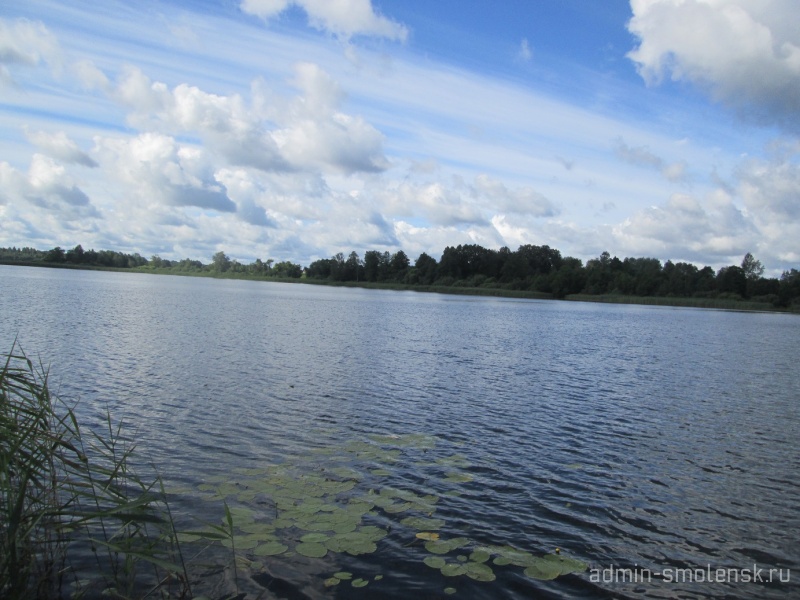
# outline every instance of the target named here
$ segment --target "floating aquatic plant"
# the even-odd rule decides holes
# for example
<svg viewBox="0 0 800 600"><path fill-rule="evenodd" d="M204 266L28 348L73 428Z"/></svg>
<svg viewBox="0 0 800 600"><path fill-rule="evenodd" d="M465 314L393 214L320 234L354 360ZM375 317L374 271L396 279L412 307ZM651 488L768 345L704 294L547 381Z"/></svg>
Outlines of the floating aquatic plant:
<svg viewBox="0 0 800 600"><path fill-rule="evenodd" d="M353 575L352 573L348 572L338 572L334 573L334 577L336 577L341 580L347 580L352 579Z"/></svg>
<svg viewBox="0 0 800 600"><path fill-rule="evenodd" d="M320 558L325 556L328 552L328 548L324 544L313 542L301 542L295 546L295 551L304 556L312 558Z"/></svg>
<svg viewBox="0 0 800 600"><path fill-rule="evenodd" d="M408 463L429 470L431 481L414 489L406 484L384 485L407 455L436 449L436 439L431 435L400 435L371 435L367 440L352 440L332 449L318 448L308 457L292 457L292 463L236 470L238 479L211 477L198 488L217 499L235 496L243 505L230 509L234 531L227 545L240 552L262 557L283 555L291 549L297 554L313 560L331 555L358 556L377 552L379 542L388 535L390 530L370 524L376 519L397 523L402 536L413 534L413 540L420 540L428 555L421 560L447 578L466 576L481 583L496 580L495 568L506 566L523 567L526 575L538 579L551 579L565 574L582 572L588 567L580 561L559 555L539 556L512 546L477 545L467 537L442 538L439 531L446 527L446 520L435 516L441 497L433 492L448 486L445 496L456 497L463 493L458 486L472 482L473 476L463 470L471 466L466 456L457 454ZM349 581L352 587L365 587L370 580L340 570L322 582L327 588ZM447 587L445 593L455 593L455 588ZM459 555L450 554L463 548Z"/></svg>
<svg viewBox="0 0 800 600"><path fill-rule="evenodd" d="M268 541L268 542L258 545L253 552L256 556L273 556L281 554L288 550L288 546L278 541Z"/></svg>
<svg viewBox="0 0 800 600"><path fill-rule="evenodd" d="M588 567L586 563L569 557L558 554L549 554L538 558L529 566L524 571L527 576L537 579L548 580L554 579L562 575L584 572Z"/></svg>
<svg viewBox="0 0 800 600"><path fill-rule="evenodd" d="M459 548L465 547L470 544L469 538L459 537L446 540L441 539L429 541L425 543L426 550L435 554L445 554Z"/></svg>
<svg viewBox="0 0 800 600"><path fill-rule="evenodd" d="M400 523L412 529L423 530L436 530L440 529L445 525L445 521L442 519L423 517L406 517Z"/></svg>

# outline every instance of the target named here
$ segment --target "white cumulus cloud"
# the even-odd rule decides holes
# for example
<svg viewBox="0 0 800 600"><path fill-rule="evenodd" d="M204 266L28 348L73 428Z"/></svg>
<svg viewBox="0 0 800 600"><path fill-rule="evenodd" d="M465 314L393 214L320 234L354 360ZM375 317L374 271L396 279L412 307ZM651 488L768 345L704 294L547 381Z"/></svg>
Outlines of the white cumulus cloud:
<svg viewBox="0 0 800 600"><path fill-rule="evenodd" d="M131 192L131 197L141 204L159 203L170 206L181 207L191 206L223 212L236 212L237 206L227 196L225 187L216 180L211 166L204 152L200 149L180 145L171 137L156 133L144 133L132 139L100 139L96 140L101 163L115 171L119 181L125 184Z"/></svg>
<svg viewBox="0 0 800 600"><path fill-rule="evenodd" d="M631 0L633 16L628 25L628 30L639 39L639 45L629 54L645 81L658 84L666 75L677 81L687 81L707 90L713 98L735 109L742 117L765 124L778 125L800 134L800 8L795 0Z"/></svg>
<svg viewBox="0 0 800 600"><path fill-rule="evenodd" d="M262 81L254 86L254 99L250 104L239 94L225 96L208 93L195 86L180 84L171 90L163 82L152 82L140 69L129 69L120 80L114 93L118 100L132 109L128 122L139 129L170 134L190 134L200 136L208 150L220 156L231 166L247 166L270 172L312 171L317 170L349 173L382 171L389 166L383 152L383 135L360 116L347 114L338 109L343 95L337 83L315 64L302 63L296 66L294 84L301 94L291 101L270 93Z"/></svg>
<svg viewBox="0 0 800 600"><path fill-rule="evenodd" d="M87 195L67 173L65 167L47 156L38 153L33 155L30 166L27 173L21 172L5 162L0 163L0 182L2 203L20 205L26 202L33 206L62 214L68 220L82 216L96 216L96 211Z"/></svg>

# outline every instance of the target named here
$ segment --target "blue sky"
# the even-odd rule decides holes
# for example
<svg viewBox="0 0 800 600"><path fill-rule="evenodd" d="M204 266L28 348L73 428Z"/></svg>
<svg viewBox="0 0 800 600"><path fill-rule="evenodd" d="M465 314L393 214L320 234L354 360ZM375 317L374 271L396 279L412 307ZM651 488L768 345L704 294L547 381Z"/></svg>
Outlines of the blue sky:
<svg viewBox="0 0 800 600"><path fill-rule="evenodd" d="M494 248L544 243L585 261L606 250L617 256L645 256L717 267L739 263L746 252L753 252L773 275L800 264L800 21L793 0L608 0L473 1L439 0L230 0L69 3L7 0L0 9L0 246L105 248L206 261L219 249L242 262L270 258L305 263L340 252L404 249L413 259L424 251L438 258L445 246L472 243Z"/></svg>

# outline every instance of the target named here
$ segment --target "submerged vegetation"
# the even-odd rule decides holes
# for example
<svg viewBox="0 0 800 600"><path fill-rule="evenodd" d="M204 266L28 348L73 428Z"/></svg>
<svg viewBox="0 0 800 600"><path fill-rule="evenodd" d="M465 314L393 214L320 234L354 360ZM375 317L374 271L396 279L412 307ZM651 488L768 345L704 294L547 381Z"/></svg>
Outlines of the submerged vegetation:
<svg viewBox="0 0 800 600"><path fill-rule="evenodd" d="M749 252L739 265L730 265L715 271L709 266L701 268L686 262L661 261L654 258L618 258L606 252L584 263L577 258L563 257L559 251L548 246L522 245L515 252L504 246L496 251L473 244L445 248L439 261L423 252L413 264L402 250L393 253L370 250L362 257L354 251L345 257L343 253L313 262L305 268L292 262L257 259L249 264L243 264L219 251L209 264L189 259L174 261L153 256L148 260L138 254L125 254L113 251L86 251L79 245L66 251L58 247L45 251L28 248L0 248L1 263L78 268L122 269L147 272L246 279L292 281L325 284L470 294L675 305L752 310L787 309L800 312L800 271L793 269L783 272L780 278L764 278L764 266Z"/></svg>

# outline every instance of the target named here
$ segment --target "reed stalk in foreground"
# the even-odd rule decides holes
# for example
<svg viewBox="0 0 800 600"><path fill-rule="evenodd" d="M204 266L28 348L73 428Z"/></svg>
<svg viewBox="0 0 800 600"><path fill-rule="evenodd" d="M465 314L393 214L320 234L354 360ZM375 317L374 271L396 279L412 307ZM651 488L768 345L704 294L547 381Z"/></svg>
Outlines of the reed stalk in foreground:
<svg viewBox="0 0 800 600"><path fill-rule="evenodd" d="M145 481L131 470L129 458L134 449L124 441L121 423L115 427L108 415L104 433L81 430L73 408L49 394L46 370L33 364L15 343L10 353L2 359L0 371L0 598L16 599L100 596L123 598L144 597L156 591L162 596L181 597L190 596L189 583L160 479Z"/></svg>

